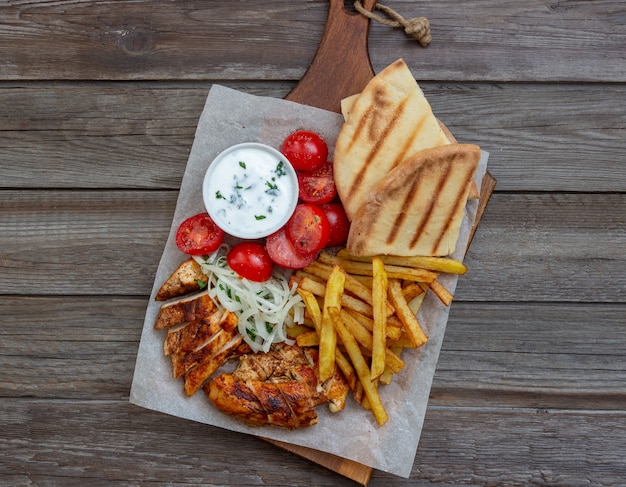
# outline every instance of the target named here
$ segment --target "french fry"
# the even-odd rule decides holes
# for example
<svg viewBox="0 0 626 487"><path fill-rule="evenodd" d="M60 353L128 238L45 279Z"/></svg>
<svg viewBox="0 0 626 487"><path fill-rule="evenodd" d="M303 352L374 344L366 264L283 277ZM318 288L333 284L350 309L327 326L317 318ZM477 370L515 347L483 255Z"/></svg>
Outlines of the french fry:
<svg viewBox="0 0 626 487"><path fill-rule="evenodd" d="M416 296L412 299L409 302L409 307L413 313L413 314L417 316L417 313L422 306L423 301L424 303L424 298L426 297L426 293L424 292L418 296Z"/></svg>
<svg viewBox="0 0 626 487"><path fill-rule="evenodd" d="M354 369L352 365L346 356L337 348L335 351L335 360L337 365L342 372L347 381L349 386L352 391L356 391L356 386L358 382L356 374Z"/></svg>
<svg viewBox="0 0 626 487"><path fill-rule="evenodd" d="M402 334L402 323L393 316L387 319L386 334L387 340L395 340L400 338ZM367 316L345 307L345 311L352 315L353 319L354 318L369 331L372 332L373 328L373 320L371 316Z"/></svg>
<svg viewBox="0 0 626 487"><path fill-rule="evenodd" d="M347 330L353 335L355 339L360 345L371 353L372 350L373 340L371 331L369 330L349 313L345 310L341 310L340 315Z"/></svg>
<svg viewBox="0 0 626 487"><path fill-rule="evenodd" d="M384 371L381 375L379 379L379 383L385 385L387 385L391 383L394 373L389 366L386 366Z"/></svg>
<svg viewBox="0 0 626 487"><path fill-rule="evenodd" d="M374 416L377 422L381 426L386 423L388 419L388 415L381 401L375 382L372 381L370 370L355 339L348 331L342 321L339 308L329 306L328 311L333 325L343 343L355 369Z"/></svg>
<svg viewBox="0 0 626 487"><path fill-rule="evenodd" d="M328 311L329 307L341 309L341 297L343 294L345 278L345 272L340 266L334 266L327 282L322 311L322 320L321 329L319 335L319 368L318 377L321 383L328 380L334 375L335 365L335 355L337 339L337 335Z"/></svg>
<svg viewBox="0 0 626 487"><path fill-rule="evenodd" d="M387 366L384 373L380 378L380 383L386 385L390 384L393 378L394 372L391 367ZM401 360L400 356L402 351L402 347L394 347L389 350L393 353L392 354L397 356Z"/></svg>
<svg viewBox="0 0 626 487"><path fill-rule="evenodd" d="M419 268L405 267L394 265L390 265L385 267L388 277L391 278L405 279L413 281L430 283L436 279L437 273L433 271ZM322 252L318 258L322 262L328 264L341 266L349 274L354 274L368 276L373 276L373 270L370 262L350 261L330 254L326 252Z"/></svg>
<svg viewBox="0 0 626 487"><path fill-rule="evenodd" d="M373 304L372 297L372 292L371 288L362 282L355 276L347 273L345 278L344 291L349 293L363 301L371 306ZM327 280L332 270L332 266L316 261L314 261L304 268L304 273L319 279ZM394 311L390 303L387 303L388 311L388 316L392 315Z"/></svg>
<svg viewBox="0 0 626 487"><path fill-rule="evenodd" d="M397 315L402 322L405 330L415 348L419 347L427 342L427 337L412 310L410 309L402 291L401 284L398 280L390 280L389 285L389 297L395 308Z"/></svg>
<svg viewBox="0 0 626 487"><path fill-rule="evenodd" d="M467 272L467 268L461 261L447 257L415 256L381 256L381 258L386 265L396 265L404 267L412 267L452 274L463 275ZM348 260L354 261L367 262L371 262L371 257L352 256L345 248L336 253L338 257Z"/></svg>
<svg viewBox="0 0 626 487"><path fill-rule="evenodd" d="M403 336L396 340L387 340L387 344L390 349L395 349L414 348L413 342L407 335L403 335Z"/></svg>
<svg viewBox="0 0 626 487"><path fill-rule="evenodd" d="M318 334L321 333L322 313L318 302L314 294L306 290L299 287L297 291L303 300L307 311L314 325L314 327Z"/></svg>
<svg viewBox="0 0 626 487"><path fill-rule="evenodd" d="M341 306L347 308L352 309L367 316L373 316L373 311L371 305L353 296L343 294L340 296ZM317 296L321 297L325 296L327 284L304 277L299 284L299 288L308 291ZM393 307L389 306L388 311L389 313L393 313Z"/></svg>
<svg viewBox="0 0 626 487"><path fill-rule="evenodd" d="M318 333L314 330L310 330L302 333L296 337L296 342L299 346L304 347L314 347L319 345L319 337Z"/></svg>
<svg viewBox="0 0 626 487"><path fill-rule="evenodd" d="M358 380L354 390L353 393L354 401L361 405L363 404L363 400L365 399L363 387L362 383Z"/></svg>
<svg viewBox="0 0 626 487"><path fill-rule="evenodd" d="M387 298L388 279L384 264L380 258L374 257L372 260L373 282L372 296L373 298L373 314L374 324L372 332L372 352L371 371L372 379L378 379L385 369L386 329L386 323L387 319L385 305Z"/></svg>
<svg viewBox="0 0 626 487"><path fill-rule="evenodd" d="M312 330L300 334L296 339L299 346L319 346L319 332L321 331L322 313L317 300L313 294L306 290L298 289L298 293L300 294L311 317L313 323L317 331ZM347 358L342 353L339 349L335 349L335 360L337 365L344 375L351 389L354 390L356 385L356 377L354 369Z"/></svg>
<svg viewBox="0 0 626 487"><path fill-rule="evenodd" d="M450 306L453 300L453 296L442 284L435 280L427 284L429 287L445 306Z"/></svg>
<svg viewBox="0 0 626 487"><path fill-rule="evenodd" d="M307 332L311 330L311 328L303 325L294 324L293 326L287 327L286 328L286 335L292 338L296 338L303 333Z"/></svg>
<svg viewBox="0 0 626 487"><path fill-rule="evenodd" d="M346 328L354 337L359 344L366 350L371 353L373 346L373 338L371 332L360 322L345 310L341 310L340 314ZM389 348L385 348L385 357L386 369L390 368L393 373L398 373L405 365L403 360L396 354L392 352Z"/></svg>
<svg viewBox="0 0 626 487"><path fill-rule="evenodd" d="M294 273L292 277L294 279L299 280L298 281L306 277L307 278L317 281L321 282L325 282L327 279L320 278L320 277L315 275L315 274L308 272L307 272L303 269L299 269L294 272Z"/></svg>
<svg viewBox="0 0 626 487"><path fill-rule="evenodd" d="M403 286L402 291L407 302L409 302L415 298L425 293L425 290L416 282L410 282L405 286Z"/></svg>
<svg viewBox="0 0 626 487"><path fill-rule="evenodd" d="M289 329L290 335L302 346L319 346L318 379L323 382L331 378L337 367L347 380L356 402L364 408L372 411L379 426L389 419L379 396L378 386L392 383L394 374L400 372L405 364L400 355L403 349L420 347L429 340L416 315L430 289L444 305L450 306L453 295L437 280L439 273L465 274L467 269L462 262L448 257L352 256L343 248L336 255L323 251L316 260L301 270L295 271L291 279L298 285L298 290L306 306L306 323Z"/></svg>

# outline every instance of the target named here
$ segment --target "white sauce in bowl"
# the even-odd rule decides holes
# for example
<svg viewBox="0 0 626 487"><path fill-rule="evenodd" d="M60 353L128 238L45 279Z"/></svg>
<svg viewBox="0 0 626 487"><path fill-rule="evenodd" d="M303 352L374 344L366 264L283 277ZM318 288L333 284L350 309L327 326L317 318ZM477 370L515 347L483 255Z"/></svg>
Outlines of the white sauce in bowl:
<svg viewBox="0 0 626 487"><path fill-rule="evenodd" d="M298 187L296 173L292 166L280 152L266 145L253 142L238 144L225 150L214 159L207 170L203 183L203 195L205 207L215 223L227 233L238 238L253 239L264 237L280 229L292 215L298 200Z"/></svg>

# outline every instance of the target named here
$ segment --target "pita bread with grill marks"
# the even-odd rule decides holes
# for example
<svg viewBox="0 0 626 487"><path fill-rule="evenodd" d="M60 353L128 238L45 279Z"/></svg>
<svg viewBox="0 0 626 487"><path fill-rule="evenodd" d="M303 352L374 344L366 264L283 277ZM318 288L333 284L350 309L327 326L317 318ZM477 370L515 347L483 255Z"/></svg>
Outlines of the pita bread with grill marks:
<svg viewBox="0 0 626 487"><path fill-rule="evenodd" d="M364 199L386 174L404 159L424 149L450 144L422 91L404 61L401 58L384 69L370 81L359 95L343 103L348 117L338 136L334 154L334 172L338 192L348 217L352 220Z"/></svg>
<svg viewBox="0 0 626 487"><path fill-rule="evenodd" d="M472 180L480 159L480 148L472 144L451 144L422 151L407 159L392 170L365 199L353 218L346 248L351 254L360 256L381 254L405 256L415 255L436 256L446 256L454 252L459 233Z"/></svg>

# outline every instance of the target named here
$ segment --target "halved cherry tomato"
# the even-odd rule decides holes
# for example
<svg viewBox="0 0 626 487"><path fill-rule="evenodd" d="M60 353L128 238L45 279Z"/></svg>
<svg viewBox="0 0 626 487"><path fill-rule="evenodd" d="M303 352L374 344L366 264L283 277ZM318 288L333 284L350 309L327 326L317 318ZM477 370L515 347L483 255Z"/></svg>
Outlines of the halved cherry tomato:
<svg viewBox="0 0 626 487"><path fill-rule="evenodd" d="M276 264L286 268L295 269L300 269L308 265L315 260L317 253L315 252L308 254L302 254L297 251L287 236L285 227L282 228L266 238L266 249L270 257Z"/></svg>
<svg viewBox="0 0 626 487"><path fill-rule="evenodd" d="M329 203L329 204L320 205L328 220L330 227L330 238L327 244L328 247L332 247L336 246L345 245L348 237L350 226L350 222L342 205L338 203Z"/></svg>
<svg viewBox="0 0 626 487"><path fill-rule="evenodd" d="M314 171L302 171L298 172L299 197L303 201L307 203L322 204L330 202L334 198L337 193L333 173L333 162L327 161L322 167Z"/></svg>
<svg viewBox="0 0 626 487"><path fill-rule="evenodd" d="M229 266L238 274L242 277L257 282L262 282L266 281L271 277L273 269L273 263L266 249L260 244L253 242L243 242L234 246L227 254L227 261Z"/></svg>
<svg viewBox="0 0 626 487"><path fill-rule="evenodd" d="M190 255L206 255L216 250L221 244L224 237L224 231L216 225L207 213L201 213L188 218L183 221L178 228L175 239L177 247L183 252Z"/></svg>
<svg viewBox="0 0 626 487"><path fill-rule="evenodd" d="M325 247L330 237L330 226L327 218L321 207L311 204L305 203L297 205L293 214L286 225L286 229L287 235L297 252L304 254L308 254L317 252Z"/></svg>
<svg viewBox="0 0 626 487"><path fill-rule="evenodd" d="M280 147L280 151L289 161L296 170L301 170L312 171L318 169L327 161L328 153L328 146L322 137L318 134L314 132L305 130L299 130L292 133L286 137Z"/></svg>

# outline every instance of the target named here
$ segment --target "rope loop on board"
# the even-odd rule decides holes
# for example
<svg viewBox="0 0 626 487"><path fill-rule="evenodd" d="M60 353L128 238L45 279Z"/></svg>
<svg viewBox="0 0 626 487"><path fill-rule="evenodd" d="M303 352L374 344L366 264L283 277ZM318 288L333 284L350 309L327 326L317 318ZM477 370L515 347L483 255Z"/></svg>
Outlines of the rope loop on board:
<svg viewBox="0 0 626 487"><path fill-rule="evenodd" d="M417 41L424 47L428 45L432 39L430 31L430 24L427 18L423 17L418 17L407 19L391 8L380 3L376 3L374 8L384 13L386 17L378 15L364 8L360 0L354 2L355 10L370 19L394 28L403 28L405 33Z"/></svg>

